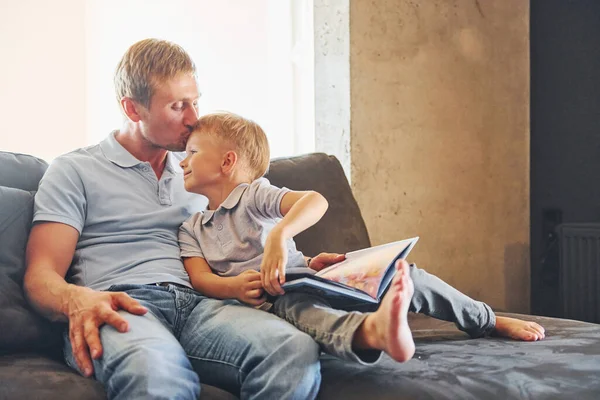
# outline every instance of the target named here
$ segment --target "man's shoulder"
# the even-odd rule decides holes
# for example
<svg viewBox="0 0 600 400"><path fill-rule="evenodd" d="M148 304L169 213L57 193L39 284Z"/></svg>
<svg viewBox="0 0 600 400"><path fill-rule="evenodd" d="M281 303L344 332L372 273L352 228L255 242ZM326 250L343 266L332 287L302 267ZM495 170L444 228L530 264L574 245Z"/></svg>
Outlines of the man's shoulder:
<svg viewBox="0 0 600 400"><path fill-rule="evenodd" d="M76 149L59 156L52 161L49 168L53 170L70 171L78 171L83 168L89 167L90 163L94 163L98 160L99 144L88 146Z"/></svg>
<svg viewBox="0 0 600 400"><path fill-rule="evenodd" d="M67 164L76 165L83 162L83 163L91 161L97 159L100 150L98 144L88 146L79 148L63 154L54 159L51 163Z"/></svg>

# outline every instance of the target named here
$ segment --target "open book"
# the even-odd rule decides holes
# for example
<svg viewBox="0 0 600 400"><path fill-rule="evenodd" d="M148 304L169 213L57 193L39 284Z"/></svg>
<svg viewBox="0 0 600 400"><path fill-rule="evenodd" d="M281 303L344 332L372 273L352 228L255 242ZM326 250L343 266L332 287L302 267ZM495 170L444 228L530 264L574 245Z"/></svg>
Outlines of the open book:
<svg viewBox="0 0 600 400"><path fill-rule="evenodd" d="M348 300L359 303L379 303L383 294L391 282L396 272L394 265L398 259L405 259L416 243L419 238L415 237L409 239L376 246L347 253L344 261L330 266L318 272L307 268L289 268L286 272L286 282L281 286L286 292L301 291L317 293L323 297L339 300Z"/></svg>

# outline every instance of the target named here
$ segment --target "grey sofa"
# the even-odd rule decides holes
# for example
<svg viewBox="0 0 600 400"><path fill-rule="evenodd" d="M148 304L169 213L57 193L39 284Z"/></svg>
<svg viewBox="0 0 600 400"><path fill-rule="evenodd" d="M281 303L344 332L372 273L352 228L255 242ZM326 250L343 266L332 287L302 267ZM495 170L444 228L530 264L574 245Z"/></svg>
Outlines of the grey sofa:
<svg viewBox="0 0 600 400"><path fill-rule="evenodd" d="M547 328L547 339L534 343L525 343L496 338L469 339L449 323L411 314L410 324L416 339L417 350L414 358L406 364L396 364L386 357L375 366L367 367L344 362L328 356L322 356L323 381L319 397L326 399L600 399L600 325L567 320L528 316L519 316L537 321ZM65 326L49 323L36 315L25 302L21 288L24 268L24 251L30 226L34 191L48 164L32 156L0 152L0 399L102 399L106 396L100 384L72 372L61 360L60 332ZM369 237L359 209L338 161L333 157L321 154L273 160L268 177L274 184L295 189L313 189L325 194L331 206L323 220L297 238L299 248L307 254L316 254L322 251L344 252L370 245ZM233 393L203 384L201 399L236 399Z"/></svg>

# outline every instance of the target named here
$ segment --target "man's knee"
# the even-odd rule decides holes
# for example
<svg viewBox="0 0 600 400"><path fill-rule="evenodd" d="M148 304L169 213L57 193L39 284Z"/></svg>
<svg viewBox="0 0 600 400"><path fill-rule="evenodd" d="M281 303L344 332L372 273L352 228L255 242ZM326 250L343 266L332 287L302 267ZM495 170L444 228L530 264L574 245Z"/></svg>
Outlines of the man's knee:
<svg viewBox="0 0 600 400"><path fill-rule="evenodd" d="M182 350L176 349L170 349L168 345L163 347L139 345L126 351L122 354L117 354L107 359L102 367L102 376L97 377L104 383L110 398L114 397L121 398L138 398L159 399L182 398L197 398L200 390L200 384L198 376L192 369L189 361Z"/></svg>

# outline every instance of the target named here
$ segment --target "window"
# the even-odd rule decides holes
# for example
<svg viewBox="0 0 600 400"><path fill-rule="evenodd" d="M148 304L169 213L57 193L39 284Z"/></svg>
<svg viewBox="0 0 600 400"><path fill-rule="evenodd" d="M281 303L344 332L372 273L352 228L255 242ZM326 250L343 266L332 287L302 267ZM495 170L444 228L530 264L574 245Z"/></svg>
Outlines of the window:
<svg viewBox="0 0 600 400"><path fill-rule="evenodd" d="M197 63L200 93L200 114L216 110L231 111L256 121L265 129L271 145L272 157L285 156L314 151L314 105L312 0L195 0L150 1L146 0L91 0L86 3L85 18L86 64L86 141L90 144L101 140L112 130L121 126L122 117L114 95L113 72L120 58L130 45L143 38L152 37L170 40L183 46Z"/></svg>

